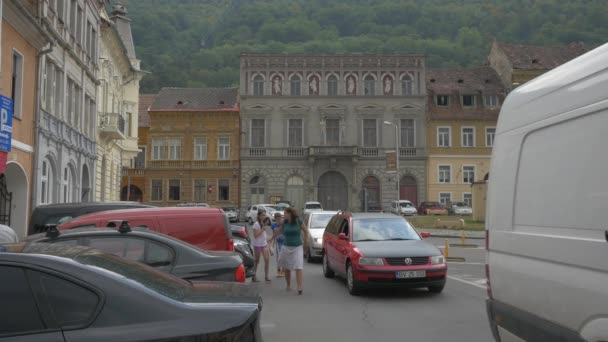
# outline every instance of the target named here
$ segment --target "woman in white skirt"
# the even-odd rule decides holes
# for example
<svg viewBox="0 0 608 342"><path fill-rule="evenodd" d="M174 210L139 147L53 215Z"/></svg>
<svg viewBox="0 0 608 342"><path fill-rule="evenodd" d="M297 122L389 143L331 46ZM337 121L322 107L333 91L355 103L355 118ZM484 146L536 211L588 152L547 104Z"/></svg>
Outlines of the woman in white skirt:
<svg viewBox="0 0 608 342"><path fill-rule="evenodd" d="M294 208L286 208L285 211L283 223L281 227L275 231L270 241L272 241L282 234L284 238L283 246L279 256L279 265L285 272L285 277L287 290L291 290L291 273L295 270L298 294L302 295L303 269L304 251L307 247L309 235L308 229L299 218Z"/></svg>

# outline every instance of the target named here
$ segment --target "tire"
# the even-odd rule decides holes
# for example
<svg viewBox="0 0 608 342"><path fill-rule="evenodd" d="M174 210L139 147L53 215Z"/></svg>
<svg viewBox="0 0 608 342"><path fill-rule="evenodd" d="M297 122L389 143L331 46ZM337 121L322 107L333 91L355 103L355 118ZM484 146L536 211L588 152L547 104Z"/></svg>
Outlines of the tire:
<svg viewBox="0 0 608 342"><path fill-rule="evenodd" d="M347 288L349 292L351 295L356 296L360 295L361 291L361 287L358 282L354 278L354 271L352 266L350 262L348 262L347 267L346 278Z"/></svg>
<svg viewBox="0 0 608 342"><path fill-rule="evenodd" d="M326 253L323 253L323 262L322 260L323 268L323 273L326 278L334 278L335 276L335 274L333 270L331 270L330 266L329 266Z"/></svg>
<svg viewBox="0 0 608 342"><path fill-rule="evenodd" d="M429 292L436 294L438 294L442 292L445 286L445 284L441 284L443 285L433 285L428 287Z"/></svg>

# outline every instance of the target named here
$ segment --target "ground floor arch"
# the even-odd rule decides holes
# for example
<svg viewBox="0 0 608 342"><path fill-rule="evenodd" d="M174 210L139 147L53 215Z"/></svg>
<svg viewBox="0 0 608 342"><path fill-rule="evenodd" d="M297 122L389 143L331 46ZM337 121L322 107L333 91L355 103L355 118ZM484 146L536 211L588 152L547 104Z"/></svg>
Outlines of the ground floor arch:
<svg viewBox="0 0 608 342"><path fill-rule="evenodd" d="M138 187L134 185L129 185L124 187L123 187L121 191L121 200L124 201L129 201L142 202L143 200L143 191Z"/></svg>
<svg viewBox="0 0 608 342"><path fill-rule="evenodd" d="M304 179L299 176L295 175L287 178L286 191L286 199L290 201L293 206L298 209L303 208L304 202Z"/></svg>
<svg viewBox="0 0 608 342"><path fill-rule="evenodd" d="M339 172L335 171L330 171L323 174L318 181L318 200L326 210L349 210L348 185L345 176Z"/></svg>
<svg viewBox="0 0 608 342"><path fill-rule="evenodd" d="M382 208L380 188L380 182L378 178L374 176L370 175L364 178L362 183L363 197L363 206L362 211L374 211L379 210Z"/></svg>
<svg viewBox="0 0 608 342"><path fill-rule="evenodd" d="M418 204L418 183L415 177L411 175L404 175L400 180L400 187L399 200L408 200L412 202L416 207Z"/></svg>
<svg viewBox="0 0 608 342"><path fill-rule="evenodd" d="M9 162L7 166L5 173L0 180L0 223L8 225L15 230L18 235L22 237L27 235L28 201L28 181L26 173L22 166L14 162Z"/></svg>
<svg viewBox="0 0 608 342"><path fill-rule="evenodd" d="M84 164L82 170L82 175L81 192L80 196L82 202L89 202L91 199L91 190L90 177L90 173L88 165Z"/></svg>

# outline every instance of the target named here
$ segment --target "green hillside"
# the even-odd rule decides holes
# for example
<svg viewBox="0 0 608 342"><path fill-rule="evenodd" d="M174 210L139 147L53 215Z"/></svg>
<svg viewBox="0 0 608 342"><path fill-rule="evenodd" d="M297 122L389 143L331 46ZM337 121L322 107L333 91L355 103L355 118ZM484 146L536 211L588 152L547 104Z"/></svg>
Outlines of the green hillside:
<svg viewBox="0 0 608 342"><path fill-rule="evenodd" d="M143 62L143 69L153 72L142 81L142 92L153 92L164 86L200 87L205 86L232 86L238 83L239 53L247 51L264 52L307 52L312 53L359 52L382 53L405 52L427 53L429 66L463 66L483 63L493 37L503 42L548 45L583 41L589 48L608 41L608 1L604 0L365 0L130 0L128 3L138 55Z"/></svg>

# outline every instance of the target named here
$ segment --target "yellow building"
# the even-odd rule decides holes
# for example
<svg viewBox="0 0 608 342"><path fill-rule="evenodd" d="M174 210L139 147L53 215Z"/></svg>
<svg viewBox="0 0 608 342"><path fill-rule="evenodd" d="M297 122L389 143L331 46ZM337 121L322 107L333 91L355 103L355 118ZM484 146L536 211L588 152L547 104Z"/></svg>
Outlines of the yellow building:
<svg viewBox="0 0 608 342"><path fill-rule="evenodd" d="M445 69L427 69L426 82L428 95L427 114L427 143L429 154L427 165L427 200L440 202L446 204L450 202L465 202L472 206L474 200L471 188L471 183L485 179L489 171L491 153L499 110L505 96L505 90L498 75L492 68L484 66L473 68Z"/></svg>
<svg viewBox="0 0 608 342"><path fill-rule="evenodd" d="M239 202L239 181L240 177L239 156L240 137L239 112L236 88L202 88L198 89L178 88L163 88L156 97L149 110L150 124L146 152L144 202L162 206L172 206L182 203L207 203L214 206L236 206Z"/></svg>

